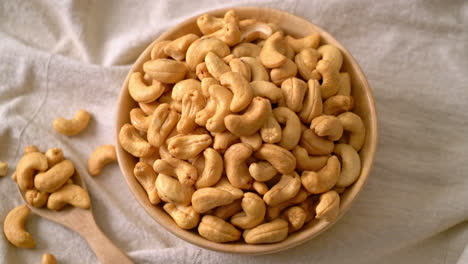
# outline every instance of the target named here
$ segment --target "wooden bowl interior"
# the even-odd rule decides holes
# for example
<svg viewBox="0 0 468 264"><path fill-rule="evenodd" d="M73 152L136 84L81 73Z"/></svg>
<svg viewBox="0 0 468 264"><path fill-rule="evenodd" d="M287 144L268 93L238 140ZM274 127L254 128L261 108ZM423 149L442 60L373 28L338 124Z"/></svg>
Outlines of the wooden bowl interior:
<svg viewBox="0 0 468 264"><path fill-rule="evenodd" d="M344 59L342 71L349 72L352 83L352 93L354 97L356 106L354 110L363 120L366 128L366 138L365 143L360 153L362 164L361 174L358 180L341 195L341 208L339 218L332 222L314 220L303 227L301 231L292 234L285 240L276 244L248 245L243 242L229 243L224 244L212 242L201 237L194 231L189 231L179 228L170 217L164 211L161 206L155 206L151 205L145 192L133 175L133 168L138 160L122 149L118 141L118 133L123 124L130 122L129 111L138 105L129 95L127 87L128 81L128 75L123 85L118 102L115 129L117 151L119 164L125 179L131 191L139 203L154 220L175 235L191 243L204 248L219 251L234 253L261 254L276 252L298 245L316 236L334 224L348 209L359 193L367 179L374 159L377 143L377 118L372 94L367 80L356 61L342 45L325 31L304 19L282 11L267 8L249 7L236 7L235 9L240 19L255 18L260 21L271 22L280 25L285 32L295 37L300 37L308 35L313 32L320 32L322 39L321 44L330 43L341 49ZM146 49L137 60L130 72L142 71L142 64L150 58L150 52L154 43L163 40L171 40L188 33L201 34L195 22L198 15L185 21L164 33L150 45ZM230 8L212 11L207 13L220 17Z"/></svg>

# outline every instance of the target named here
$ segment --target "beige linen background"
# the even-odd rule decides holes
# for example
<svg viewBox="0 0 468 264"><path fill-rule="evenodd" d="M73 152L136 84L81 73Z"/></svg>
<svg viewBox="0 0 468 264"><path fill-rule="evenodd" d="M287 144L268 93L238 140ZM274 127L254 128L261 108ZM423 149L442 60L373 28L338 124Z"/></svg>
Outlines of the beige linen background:
<svg viewBox="0 0 468 264"><path fill-rule="evenodd" d="M52 147L61 147L74 162L88 184L97 222L106 234L137 263L428 263L468 263L468 125L468 1L352 1L332 0L208 1L99 1L95 0L55 1L40 0L26 1L5 0L0 2L0 160L9 161L12 172L26 145L35 144L42 150ZM346 46L361 65L373 89L379 116L380 140L375 164L367 185L351 209L334 227L308 243L274 255L246 256L211 252L191 245L175 237L156 224L137 203L129 191L116 164L107 167L99 177L93 178L86 173L87 157L97 145L114 143L114 116L119 89L131 64L142 50L162 32L185 19L208 10L234 5L256 5L277 8L302 16L327 30ZM30 250L16 248L0 237L0 263L39 263L41 255L46 252L52 252L61 263L97 263L96 258L83 239L65 228L33 215L26 226L37 240L37 248ZM56 133L50 124L57 115L69 117L80 107L92 112L93 118L86 132L70 139ZM0 179L0 218L2 222L8 211L22 202L10 177Z"/></svg>

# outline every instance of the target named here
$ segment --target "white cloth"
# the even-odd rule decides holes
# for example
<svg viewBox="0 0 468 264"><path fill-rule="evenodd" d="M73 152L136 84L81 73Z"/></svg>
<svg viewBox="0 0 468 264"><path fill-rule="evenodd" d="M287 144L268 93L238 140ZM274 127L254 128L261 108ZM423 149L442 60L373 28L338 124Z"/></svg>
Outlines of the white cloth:
<svg viewBox="0 0 468 264"><path fill-rule="evenodd" d="M5 0L0 3L0 158L10 163L10 175L27 144L35 144L43 151L51 147L61 147L84 177L89 188L97 223L108 237L137 263L426 263L468 263L468 141L466 137L468 133L468 1L370 1L315 0L223 1L90 1ZM153 221L138 204L128 189L116 164L106 167L99 177L90 177L86 172L87 158L98 145L114 143L114 115L120 87L131 65L147 45L161 33L179 22L208 10L234 5L259 5L282 9L305 18L329 31L353 54L362 67L374 92L379 118L379 145L375 164L366 186L349 212L333 227L308 243L276 254L260 256L248 256L218 253L198 248L172 235ZM55 255L60 263L97 263L95 256L83 239L65 228L37 216L31 216L26 227L37 240L37 248L30 250L18 249L0 237L0 263L39 263L42 253L49 252ZM58 115L69 117L80 108L88 109L93 116L88 128L76 137L70 138L57 134L52 127L52 121ZM0 220L21 201L14 184L8 176L0 180Z"/></svg>

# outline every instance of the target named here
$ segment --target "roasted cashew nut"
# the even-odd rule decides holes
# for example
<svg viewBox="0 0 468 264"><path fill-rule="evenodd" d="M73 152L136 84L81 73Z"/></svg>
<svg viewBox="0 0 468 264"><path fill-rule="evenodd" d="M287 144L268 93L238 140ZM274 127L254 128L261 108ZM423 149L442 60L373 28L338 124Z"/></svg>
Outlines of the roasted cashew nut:
<svg viewBox="0 0 468 264"><path fill-rule="evenodd" d="M316 218L319 219L323 219L328 222L330 222L334 220L338 217L340 210L340 197L337 192L333 191L329 191L320 195L319 203L317 204L316 209Z"/></svg>
<svg viewBox="0 0 468 264"><path fill-rule="evenodd" d="M182 111L180 119L177 125L177 131L182 134L187 134L193 131L197 126L195 122L196 114L205 107L205 99L202 94L200 90L193 89L184 95L182 102Z"/></svg>
<svg viewBox="0 0 468 264"><path fill-rule="evenodd" d="M208 52L204 59L205 61L206 67L211 76L219 81L221 76L222 75L227 72L231 71L231 69L219 56L212 52Z"/></svg>
<svg viewBox="0 0 468 264"><path fill-rule="evenodd" d="M224 167L223 164L223 159L219 153L215 150L211 148L206 148L203 153L204 161L203 167L195 184L195 186L197 189L205 187L209 187L212 186L218 182L222 175Z"/></svg>
<svg viewBox="0 0 468 264"><path fill-rule="evenodd" d="M257 58L247 57L242 57L239 59L249 65L249 67L251 70L251 81L269 81L270 78L268 73L265 68Z"/></svg>
<svg viewBox="0 0 468 264"><path fill-rule="evenodd" d="M307 199L308 195L307 191L305 191L302 187L297 194L292 198L277 205L273 207L269 206L267 208L267 212L266 217L268 221L274 220L274 219L278 218L283 210L291 206L301 203Z"/></svg>
<svg viewBox="0 0 468 264"><path fill-rule="evenodd" d="M205 98L209 98L210 97L209 92L209 87L213 85L220 85L220 82L217 80L211 77L206 77L201 80L201 89L202 93Z"/></svg>
<svg viewBox="0 0 468 264"><path fill-rule="evenodd" d="M190 70L194 71L199 63L203 62L208 52L213 52L221 58L227 56L230 52L228 45L222 41L216 38L212 37L205 37L207 38L202 38L195 41L190 45L187 51L186 56L186 63Z"/></svg>
<svg viewBox="0 0 468 264"><path fill-rule="evenodd" d="M262 140L266 143L271 143L271 144L280 142L282 138L282 129L280 125L274 116L272 112L271 114L267 116L261 129L260 130L260 134L262 138Z"/></svg>
<svg viewBox="0 0 468 264"><path fill-rule="evenodd" d="M336 116L337 115L351 110L354 106L354 100L352 96L339 95L335 95L335 96L330 97L324 101L323 106L323 113L327 115L332 115Z"/></svg>
<svg viewBox="0 0 468 264"><path fill-rule="evenodd" d="M219 152L223 152L231 145L239 142L239 137L235 135L228 131L223 131L225 132L214 133L213 148Z"/></svg>
<svg viewBox="0 0 468 264"><path fill-rule="evenodd" d="M176 39L165 45L164 49L164 53L178 61L181 61L185 59L185 57L188 47L195 41L200 38L196 34L190 33Z"/></svg>
<svg viewBox="0 0 468 264"><path fill-rule="evenodd" d="M184 78L187 72L186 65L182 62L177 61L169 59L157 59L148 61L143 64L143 68L144 72L148 74L152 78L162 83L170 83L168 84L176 83ZM196 68L194 66L193 70Z"/></svg>
<svg viewBox="0 0 468 264"><path fill-rule="evenodd" d="M317 135L316 135L314 131L310 129L305 129L307 130L303 131L302 136L300 142L300 146L304 148L305 148L310 155L326 155L330 154L333 150L334 146L333 142L326 139L322 138Z"/></svg>
<svg viewBox="0 0 468 264"><path fill-rule="evenodd" d="M261 22L257 22L253 23L248 23L240 26L241 34L241 41L244 42L250 42L259 38L262 39L266 39L270 37L274 32L274 31L273 27L265 23Z"/></svg>
<svg viewBox="0 0 468 264"><path fill-rule="evenodd" d="M260 97L255 97L250 105L244 113L240 115L231 114L226 116L224 120L227 130L238 136L249 136L257 132L263 125L267 117L271 115L271 105L268 99Z"/></svg>
<svg viewBox="0 0 468 264"><path fill-rule="evenodd" d="M296 159L297 164L297 168L303 171L316 171L322 168L326 165L328 158L329 157L325 155L321 156L309 156L307 150L304 148L300 146L296 146L293 150L292 152Z"/></svg>
<svg viewBox="0 0 468 264"><path fill-rule="evenodd" d="M307 215L306 211L302 208L298 206L294 206L289 208L282 213L282 218L288 221L288 232L291 233L296 231L302 228L302 227L305 223L307 216Z"/></svg>
<svg viewBox="0 0 468 264"><path fill-rule="evenodd" d="M195 167L189 163L179 159L166 157L166 158L156 160L153 165L154 171L158 173L168 175L178 179L180 183L187 185L193 185L197 181L198 177L198 173Z"/></svg>
<svg viewBox="0 0 468 264"><path fill-rule="evenodd" d="M230 242L239 240L241 236L241 232L232 225L224 220L218 217L210 215L206 215L202 217L202 218L200 223L198 227L198 231L201 236L211 241L222 243L225 242Z"/></svg>
<svg viewBox="0 0 468 264"><path fill-rule="evenodd" d="M151 85L146 85L143 79L143 74L140 72L133 72L130 76L128 84L128 90L130 95L134 100L138 102L147 103L152 102L159 98L164 92L166 88L165 85L158 81L154 80Z"/></svg>
<svg viewBox="0 0 468 264"><path fill-rule="evenodd" d="M308 89L306 93L302 108L298 114L302 122L309 124L312 120L314 118L322 114L323 105L322 104L322 99L321 95L320 86L317 80L308 80Z"/></svg>
<svg viewBox="0 0 468 264"><path fill-rule="evenodd" d="M262 223L265 216L266 211L266 207L264 202L261 197L254 193L250 192L244 194L241 204L243 212L238 213L232 216L230 222L235 226L239 227L243 229L250 229L255 227Z"/></svg>
<svg viewBox="0 0 468 264"><path fill-rule="evenodd" d="M133 108L130 112L130 119L131 123L134 127L140 131L145 132L147 132L149 126L150 120L150 116L146 115L144 111L140 108Z"/></svg>
<svg viewBox="0 0 468 264"><path fill-rule="evenodd" d="M341 172L340 176L336 184L337 187L347 187L354 183L358 178L360 174L361 167L361 163L359 155L355 149L351 146L346 144L337 144L335 146L334 153L341 157L341 164L342 162Z"/></svg>
<svg viewBox="0 0 468 264"><path fill-rule="evenodd" d="M334 95L338 92L338 85L340 76L339 75L339 71L333 68L332 64L330 61L326 60L320 60L317 64L316 69L321 75L323 79L322 81L321 88L321 94L323 99L326 99Z"/></svg>
<svg viewBox="0 0 468 264"><path fill-rule="evenodd" d="M254 156L257 158L268 161L276 169L283 174L289 174L293 172L296 166L296 160L292 153L285 149L279 146L272 144L264 144L259 150L255 152Z"/></svg>
<svg viewBox="0 0 468 264"><path fill-rule="evenodd" d="M267 205L272 206L276 206L281 203L286 201L296 196L300 189L301 185L301 179L297 173L293 172L292 174L282 175L280 181L271 188L263 197L263 199Z"/></svg>
<svg viewBox="0 0 468 264"><path fill-rule="evenodd" d="M284 102L288 108L295 112L299 112L303 107L304 96L308 90L308 87L306 83L300 79L293 77L286 80L281 84L281 88Z"/></svg>
<svg viewBox="0 0 468 264"><path fill-rule="evenodd" d="M31 205L39 208L44 206L45 205L46 205L49 195L49 193L41 191L39 191L36 189L26 190L24 197L25 195L25 200Z"/></svg>
<svg viewBox="0 0 468 264"><path fill-rule="evenodd" d="M169 40L162 40L164 41L160 41L154 44L151 50L150 58L153 60L163 58L167 58L168 56L165 52L164 50L167 45L172 42Z"/></svg>
<svg viewBox="0 0 468 264"><path fill-rule="evenodd" d="M164 204L163 209L170 215L177 225L183 229L191 229L195 228L198 224L200 219L200 215L194 210L192 206L187 206L179 205L171 203L168 203Z"/></svg>
<svg viewBox="0 0 468 264"><path fill-rule="evenodd" d="M58 163L64 160L63 151L59 148L50 148L52 149L48 149L45 153L48 163L48 167L50 168L57 164Z"/></svg>
<svg viewBox="0 0 468 264"><path fill-rule="evenodd" d="M329 61L330 63L330 67L338 72L340 71L343 61L343 57L340 50L336 47L332 45L327 44L319 47L317 51L319 52L321 56L321 60Z"/></svg>
<svg viewBox="0 0 468 264"><path fill-rule="evenodd" d="M245 62L237 58L233 58L229 63L230 70L233 72L236 72L242 75L246 80L250 82L251 78L251 70L248 64Z"/></svg>
<svg viewBox="0 0 468 264"><path fill-rule="evenodd" d="M255 58L259 56L261 49L259 46L252 43L241 43L237 45L232 49L232 53L236 58L247 57L251 57Z"/></svg>
<svg viewBox="0 0 468 264"><path fill-rule="evenodd" d="M208 78L212 78L213 76L209 73L205 62L204 62L197 64L195 72L199 80L203 81L203 79Z"/></svg>
<svg viewBox="0 0 468 264"><path fill-rule="evenodd" d="M309 223L311 221L315 218L315 211L317 203L317 197L315 196L310 196L302 202L297 205L302 208L306 213L306 216L305 223Z"/></svg>
<svg viewBox="0 0 468 264"><path fill-rule="evenodd" d="M281 66L286 63L287 59L284 54L285 48L285 44L283 36L284 36L282 32L278 31L271 35L266 41L259 55L260 60L265 67L270 68L277 68Z"/></svg>
<svg viewBox="0 0 468 264"><path fill-rule="evenodd" d="M220 76L220 84L232 91L233 97L230 106L230 110L233 112L238 112L246 108L251 102L253 98L253 92L248 81L238 73L229 71Z"/></svg>
<svg viewBox="0 0 468 264"><path fill-rule="evenodd" d="M286 62L279 67L272 69L270 73L270 77L272 82L277 85L281 85L284 81L297 75L297 71L298 69L295 63L290 59L286 59Z"/></svg>
<svg viewBox="0 0 468 264"><path fill-rule="evenodd" d="M86 128L88 124L90 118L90 114L86 111L81 109L82 110L77 111L74 117L73 118L68 120L61 117L55 119L53 123L53 126L58 133L68 136L73 136L77 134Z"/></svg>
<svg viewBox="0 0 468 264"><path fill-rule="evenodd" d="M262 161L255 163L251 163L249 166L249 172L251 176L256 180L254 181L263 182L268 181L278 174L278 172L269 162L263 161Z"/></svg>
<svg viewBox="0 0 468 264"><path fill-rule="evenodd" d="M16 178L19 188L24 191L32 188L34 184L33 177L37 171L42 172L47 170L48 164L47 159L45 155L39 152L33 152L23 156L18 163L16 169Z"/></svg>
<svg viewBox="0 0 468 264"><path fill-rule="evenodd" d="M25 205L20 205L9 212L6 217L4 223L4 233L8 241L17 247L22 248L35 248L35 242L33 238L30 233L25 230L24 225L30 213L30 209Z"/></svg>
<svg viewBox="0 0 468 264"><path fill-rule="evenodd" d="M222 86L218 85L212 85L209 89L210 100L212 100L216 108L213 114L209 118L206 122L206 128L211 132L222 132L226 130L225 122L224 121L225 117L231 113L230 105L232 105L233 97L232 93L226 88Z"/></svg>
<svg viewBox="0 0 468 264"><path fill-rule="evenodd" d="M258 150L262 145L263 143L262 139L259 133L256 133L249 136L241 136L240 139L241 142L246 144L250 146L253 150L254 151Z"/></svg>
<svg viewBox="0 0 468 264"><path fill-rule="evenodd" d="M143 188L147 194L149 199L150 203L155 205L159 203L160 199L156 188L156 183L157 175L155 171L153 170L151 166L143 162L139 162L135 165L134 170L134 175L137 180Z"/></svg>
<svg viewBox="0 0 468 264"><path fill-rule="evenodd" d="M222 28L224 24L223 18L219 18L206 14L203 15L197 18L197 25L204 36L215 32Z"/></svg>
<svg viewBox="0 0 468 264"><path fill-rule="evenodd" d="M176 101L181 102L182 102L184 95L192 90L199 90L201 93L201 85L200 81L191 79L185 79L187 80L182 80L176 83L172 89L171 98Z"/></svg>
<svg viewBox="0 0 468 264"><path fill-rule="evenodd" d="M286 42L291 46L296 53L298 53L305 49L310 48L317 48L320 42L320 34L315 32L305 37L296 39L290 36L289 35L285 37Z"/></svg>
<svg viewBox="0 0 468 264"><path fill-rule="evenodd" d="M282 132L282 137L279 143L280 146L288 150L293 149L299 142L301 135L301 122L298 117L293 111L286 107L278 107L273 110L274 117L279 123L284 125Z"/></svg>
<svg viewBox="0 0 468 264"><path fill-rule="evenodd" d="M243 189L249 189L253 181L246 163L247 158L249 158L252 154L252 149L247 144L243 143L238 143L233 145L232 145L225 151L224 156L224 160L225 172L228 179L231 184L235 187Z"/></svg>
<svg viewBox="0 0 468 264"><path fill-rule="evenodd" d="M224 220L226 220L235 214L241 211L242 210L241 203L242 199L239 199L227 205L220 206L215 208L213 212L213 215L218 217Z"/></svg>
<svg viewBox="0 0 468 264"><path fill-rule="evenodd" d="M80 208L85 209L90 209L90 198L86 190L77 185L73 184L66 184L60 189L50 194L47 204L47 208L51 210L59 210L63 208L67 204Z"/></svg>
<svg viewBox="0 0 468 264"><path fill-rule="evenodd" d="M103 168L103 167L112 162L118 161L117 160L117 158L115 148L113 145L102 145L93 151L93 152L88 160L88 170L90 174L90 175L95 176L99 174Z"/></svg>
<svg viewBox="0 0 468 264"><path fill-rule="evenodd" d="M339 114L338 118L342 124L344 130L349 132L349 145L353 146L356 151L359 151L362 147L364 143L365 137L365 129L364 124L361 118L357 114L350 112L345 112L347 113Z"/></svg>
<svg viewBox="0 0 468 264"><path fill-rule="evenodd" d="M198 189L193 193L192 198L192 205L195 211L199 213L204 213L213 208L220 206L229 204L238 199L242 197L242 192L236 195L235 195L228 191L219 188L211 187L207 187Z"/></svg>
<svg viewBox="0 0 468 264"><path fill-rule="evenodd" d="M212 143L212 139L210 135L204 134L192 134L188 135L179 135L172 137L167 140L167 147L170 154L175 157L179 159L188 159L196 157L200 153L205 149Z"/></svg>
<svg viewBox="0 0 468 264"><path fill-rule="evenodd" d="M315 134L321 137L325 137L325 136L331 141L336 141L340 139L343 133L343 127L341 123L337 117L329 115L323 115L313 119L310 126L311 129L314 130Z"/></svg>
<svg viewBox="0 0 468 264"><path fill-rule="evenodd" d="M141 137L136 129L132 125L128 124L124 124L120 130L119 135L119 140L120 144L127 152L136 157L143 157L151 155L155 150L151 144Z"/></svg>
<svg viewBox="0 0 468 264"><path fill-rule="evenodd" d="M271 103L276 103L280 101L283 97L283 94L281 89L274 84L270 82L266 81L254 81L250 83L254 96L255 97L259 96L262 97L269 99Z"/></svg>
<svg viewBox="0 0 468 264"><path fill-rule="evenodd" d="M69 160L63 160L63 161L50 168L46 172L38 173L34 178L34 187L41 191L51 193L57 190L64 185L67 181L74 173L75 169L73 163Z"/></svg>
<svg viewBox="0 0 468 264"><path fill-rule="evenodd" d="M317 50L311 48L308 48L304 49L296 55L294 60L297 66L299 72L302 78L308 81L311 79L316 79L314 80L320 79L315 75L317 74L315 70L316 68L317 63L320 58L321 55L319 54Z"/></svg>
<svg viewBox="0 0 468 264"><path fill-rule="evenodd" d="M275 243L283 240L287 238L288 232L288 222L282 219L276 219L271 222L266 223L249 230L245 230L243 234L244 239L246 243L251 244Z"/></svg>
<svg viewBox="0 0 468 264"><path fill-rule="evenodd" d="M264 182L254 181L252 185L253 190L255 190L258 194L263 195L267 192L268 192L269 188L268 187Z"/></svg>
<svg viewBox="0 0 468 264"><path fill-rule="evenodd" d="M148 129L147 139L150 144L156 147L160 147L163 144L167 137L176 125L179 119L180 115L177 113L168 109L170 108L169 104L163 103L157 107L155 111L152 115Z"/></svg>
<svg viewBox="0 0 468 264"><path fill-rule="evenodd" d="M338 86L338 90L337 95L341 95L350 96L351 94L351 81L349 73L345 72L341 72L340 75Z"/></svg>
<svg viewBox="0 0 468 264"><path fill-rule="evenodd" d="M326 166L321 169L317 172L311 171L303 171L301 177L302 184L307 191L313 194L317 194L325 192L333 188L337 182L340 176L341 170L341 164L336 156L331 156L328 160Z"/></svg>
<svg viewBox="0 0 468 264"><path fill-rule="evenodd" d="M176 179L172 177L165 174L159 174L156 179L156 185L157 193L161 200L181 205L189 205L191 201L192 195L194 192L193 186L182 184Z"/></svg>
<svg viewBox="0 0 468 264"><path fill-rule="evenodd" d="M144 113L144 114L149 116L152 115L152 114L157 107L158 105L159 107L160 102L156 101L155 102L147 103L138 103L139 106Z"/></svg>

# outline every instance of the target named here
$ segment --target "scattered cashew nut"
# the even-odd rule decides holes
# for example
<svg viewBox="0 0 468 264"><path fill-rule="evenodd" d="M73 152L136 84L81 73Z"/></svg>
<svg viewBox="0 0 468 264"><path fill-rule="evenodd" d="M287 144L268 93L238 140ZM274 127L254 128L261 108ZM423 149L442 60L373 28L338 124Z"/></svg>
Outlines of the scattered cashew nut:
<svg viewBox="0 0 468 264"><path fill-rule="evenodd" d="M71 119L68 120L61 117L55 119L53 123L53 126L57 132L67 136L73 136L84 130L87 126L90 118L90 114L86 111L84 110L80 110L76 112L75 116Z"/></svg>

